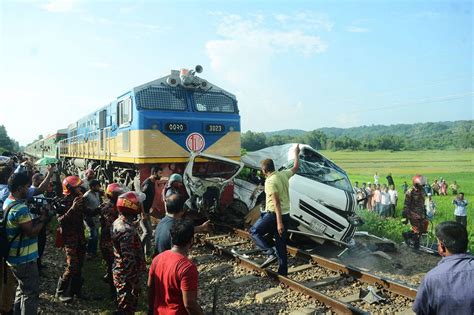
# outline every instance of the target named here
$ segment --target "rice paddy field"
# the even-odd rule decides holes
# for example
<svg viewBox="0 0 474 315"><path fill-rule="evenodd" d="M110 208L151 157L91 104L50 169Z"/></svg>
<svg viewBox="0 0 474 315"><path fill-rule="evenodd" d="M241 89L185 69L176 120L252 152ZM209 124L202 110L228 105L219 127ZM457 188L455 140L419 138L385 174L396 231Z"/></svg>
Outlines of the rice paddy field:
<svg viewBox="0 0 474 315"><path fill-rule="evenodd" d="M396 213L397 219L380 220L388 222L376 222L371 214L367 214L367 225L360 228L401 242L401 231L409 228L400 224L400 215L403 207L404 197L401 186L405 180L410 186L412 177L416 174L421 174L427 177L429 183L441 178L445 179L449 186L455 179L469 203L468 208L468 223L467 227L470 241L470 251L474 253L474 165L473 161L474 151L404 151L400 152L378 151L371 152L323 151L321 153L345 169L349 176L352 183L373 182L375 171L380 175L379 183L387 183L386 176L391 173L397 187L399 198ZM437 211L433 221L433 226L443 221L454 220L454 206L451 201L455 198L448 187L448 196L434 196L434 200L437 206Z"/></svg>

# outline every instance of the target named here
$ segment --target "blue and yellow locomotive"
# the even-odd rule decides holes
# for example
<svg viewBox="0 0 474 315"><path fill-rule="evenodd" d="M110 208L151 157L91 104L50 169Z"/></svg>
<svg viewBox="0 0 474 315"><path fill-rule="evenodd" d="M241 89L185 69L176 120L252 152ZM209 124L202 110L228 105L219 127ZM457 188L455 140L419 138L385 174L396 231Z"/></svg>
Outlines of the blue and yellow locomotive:
<svg viewBox="0 0 474 315"><path fill-rule="evenodd" d="M131 89L107 105L69 125L66 131L67 135L56 138L51 141L57 147L45 146L42 139L31 144L25 149L26 153L37 158L45 157L46 148L50 157L52 149L61 162L63 172L67 174L81 174L85 169L92 168L105 183L118 181L135 188L148 177L152 166L161 166L164 177L175 172L182 173L191 152L199 151L205 153L218 155L237 160L240 158L240 118L236 96L197 76L203 70L200 65L193 70L183 69L179 71L172 69L171 74Z"/></svg>

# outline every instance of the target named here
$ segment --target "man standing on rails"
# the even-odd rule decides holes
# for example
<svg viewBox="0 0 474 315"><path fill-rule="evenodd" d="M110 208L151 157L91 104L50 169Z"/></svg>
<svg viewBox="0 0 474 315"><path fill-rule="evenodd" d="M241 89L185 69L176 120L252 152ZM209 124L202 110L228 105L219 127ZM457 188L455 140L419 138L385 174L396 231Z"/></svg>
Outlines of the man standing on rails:
<svg viewBox="0 0 474 315"><path fill-rule="evenodd" d="M438 240L438 253L443 257L436 267L428 272L419 287L413 307L413 311L419 315L438 314L469 315L474 314L474 257L470 254L466 253L468 244L468 234L465 226L456 222L449 221L443 222L436 226L435 234Z"/></svg>
<svg viewBox="0 0 474 315"><path fill-rule="evenodd" d="M408 190L406 194L403 213L403 217L409 220L413 231L403 232L403 236L406 244L410 246L412 244L414 248L418 249L420 245L420 240L421 234L426 233L428 225L428 221L426 217L425 204L425 193L423 187L426 183L426 179L421 175L415 175L412 180L414 186Z"/></svg>
<svg viewBox="0 0 474 315"><path fill-rule="evenodd" d="M288 170L276 171L273 160L267 158L261 162L261 169L263 174L266 178L265 184L266 204L265 211L261 213L261 217L258 220L250 229L250 233L256 244L269 258L261 265L262 269L269 265L278 258L279 265L278 274L286 276L288 270L287 261L286 237L289 220L290 203L289 196L289 179L295 174L299 167L299 158L300 148L297 144L294 151L295 156L293 169ZM268 233L273 233L275 240L275 248L270 247L263 236Z"/></svg>

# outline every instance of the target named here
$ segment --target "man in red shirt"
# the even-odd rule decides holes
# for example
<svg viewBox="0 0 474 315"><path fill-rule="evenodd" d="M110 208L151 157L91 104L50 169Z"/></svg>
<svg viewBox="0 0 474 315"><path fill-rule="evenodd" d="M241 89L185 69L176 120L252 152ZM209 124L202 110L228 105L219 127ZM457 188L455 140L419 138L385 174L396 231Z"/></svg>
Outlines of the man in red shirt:
<svg viewBox="0 0 474 315"><path fill-rule="evenodd" d="M177 220L173 225L170 232L171 236L172 246L171 250L165 251L154 258L150 267L148 281L148 288L149 314L158 314L162 315L171 314L181 315L194 314L204 314L200 306L197 301L198 289L198 273L196 267L187 257L194 240L194 226L192 222L185 220Z"/></svg>

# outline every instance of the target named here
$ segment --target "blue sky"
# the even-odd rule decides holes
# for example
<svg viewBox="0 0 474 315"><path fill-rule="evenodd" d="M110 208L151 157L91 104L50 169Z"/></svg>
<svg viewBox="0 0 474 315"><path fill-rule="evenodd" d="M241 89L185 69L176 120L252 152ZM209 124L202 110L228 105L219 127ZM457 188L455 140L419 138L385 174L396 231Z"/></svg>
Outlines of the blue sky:
<svg viewBox="0 0 474 315"><path fill-rule="evenodd" d="M310 130L322 127L349 127L366 125L473 119L473 94L472 5L470 1L121 1L82 1L78 0L22 1L0 0L0 124L5 125L10 136L25 145L41 134L45 136L104 105L131 88L168 74L170 70L202 64L204 68L203 78L237 95L242 118L242 130L269 131L289 128Z"/></svg>

